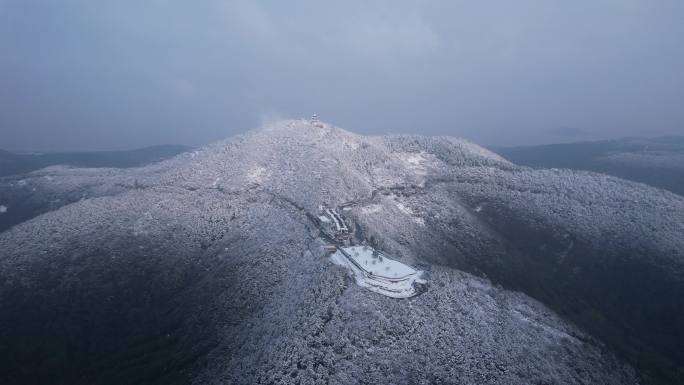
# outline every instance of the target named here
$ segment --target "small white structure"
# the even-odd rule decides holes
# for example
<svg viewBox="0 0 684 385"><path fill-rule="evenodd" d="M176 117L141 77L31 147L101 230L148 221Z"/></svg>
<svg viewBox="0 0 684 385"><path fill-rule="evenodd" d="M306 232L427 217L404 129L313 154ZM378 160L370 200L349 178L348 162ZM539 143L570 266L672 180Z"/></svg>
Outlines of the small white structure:
<svg viewBox="0 0 684 385"><path fill-rule="evenodd" d="M313 113L310 120L310 124L315 127L322 128L324 128L324 124L321 122L317 114Z"/></svg>
<svg viewBox="0 0 684 385"><path fill-rule="evenodd" d="M423 272L390 258L368 246L353 246L339 249L331 257L332 262L345 267L349 269L354 277L357 284L379 294L394 298L407 298L420 294L425 290L427 282L422 278Z"/></svg>
<svg viewBox="0 0 684 385"><path fill-rule="evenodd" d="M318 216L318 224L322 231L325 233L337 243L342 244L349 244L352 236L352 232L346 222L343 216L336 209L321 205L319 208L320 212Z"/></svg>
<svg viewBox="0 0 684 385"><path fill-rule="evenodd" d="M347 226L344 220L336 209L326 209L325 211L327 215L334 223L336 232L344 233L348 233L349 231Z"/></svg>

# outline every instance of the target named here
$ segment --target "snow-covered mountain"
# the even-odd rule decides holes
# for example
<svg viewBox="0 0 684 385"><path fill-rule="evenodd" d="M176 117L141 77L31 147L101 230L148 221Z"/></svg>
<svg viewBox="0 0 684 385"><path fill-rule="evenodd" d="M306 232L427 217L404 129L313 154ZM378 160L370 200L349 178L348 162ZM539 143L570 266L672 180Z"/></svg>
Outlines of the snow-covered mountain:
<svg viewBox="0 0 684 385"><path fill-rule="evenodd" d="M601 174L563 170L535 170L515 165L478 146L455 138L411 136L365 137L326 124L297 120L279 122L151 166L131 169L80 169L53 167L18 177L0 179L0 203L9 215L28 203L37 217L15 219L0 236L0 336L1 383L194 383L198 384L441 383L633 383L639 381L675 381L682 369L684 277L684 197ZM409 299L388 298L356 286L346 270L327 259L324 240L311 218L322 205L347 207L344 215L354 224L356 237L429 274L429 291Z"/></svg>

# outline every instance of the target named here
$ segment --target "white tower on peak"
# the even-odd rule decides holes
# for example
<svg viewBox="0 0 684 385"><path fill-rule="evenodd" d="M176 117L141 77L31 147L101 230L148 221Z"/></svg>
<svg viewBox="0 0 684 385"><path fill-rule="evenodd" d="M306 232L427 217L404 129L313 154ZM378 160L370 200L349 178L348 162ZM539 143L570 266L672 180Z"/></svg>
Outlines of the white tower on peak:
<svg viewBox="0 0 684 385"><path fill-rule="evenodd" d="M313 113L311 117L310 122L313 126L314 125L320 122L320 121L317 114L315 113Z"/></svg>

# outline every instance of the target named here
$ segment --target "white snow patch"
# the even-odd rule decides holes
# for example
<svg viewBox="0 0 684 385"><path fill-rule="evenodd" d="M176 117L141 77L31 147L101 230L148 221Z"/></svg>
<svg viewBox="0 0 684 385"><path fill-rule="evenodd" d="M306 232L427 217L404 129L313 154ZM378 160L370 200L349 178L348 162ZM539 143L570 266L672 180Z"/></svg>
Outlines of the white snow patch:
<svg viewBox="0 0 684 385"><path fill-rule="evenodd" d="M400 202L396 202L396 205L399 210L403 213L408 215L412 215L414 214L412 210L407 206Z"/></svg>
<svg viewBox="0 0 684 385"><path fill-rule="evenodd" d="M263 182L268 175L268 172L266 168L262 167L255 167L248 171L246 177L249 183L259 183Z"/></svg>
<svg viewBox="0 0 684 385"><path fill-rule="evenodd" d="M369 215L370 214L374 214L382 211L382 206L378 204L371 204L369 205L361 208L361 214Z"/></svg>
<svg viewBox="0 0 684 385"><path fill-rule="evenodd" d="M475 209L476 212L481 212L482 208L482 206L477 206Z"/></svg>
<svg viewBox="0 0 684 385"><path fill-rule="evenodd" d="M359 142L360 141L351 139L345 138L343 140L343 145L350 149L351 150L357 150L359 147Z"/></svg>
<svg viewBox="0 0 684 385"><path fill-rule="evenodd" d="M407 276L415 273L417 271L404 264L378 254L373 256L373 249L369 247L359 246L353 246L344 249L352 256L352 258L367 271L377 276L382 276L390 278L395 278Z"/></svg>
<svg viewBox="0 0 684 385"><path fill-rule="evenodd" d="M421 226L425 226L425 223L424 219L419 216L409 207L401 202L397 201L395 196L393 198L394 202L397 208L403 213L409 216L410 216L413 221Z"/></svg>
<svg viewBox="0 0 684 385"><path fill-rule="evenodd" d="M217 177L213 183L212 186L214 188L216 188L221 179L221 177Z"/></svg>
<svg viewBox="0 0 684 385"><path fill-rule="evenodd" d="M415 153L410 152L408 153L398 153L397 156L406 164L407 168L413 171L417 176L422 177L426 176L430 167L435 167L437 161L433 155L422 151L421 152Z"/></svg>
<svg viewBox="0 0 684 385"><path fill-rule="evenodd" d="M319 218L321 221L322 222L326 223L330 223L330 219L327 216L321 215L320 214Z"/></svg>
<svg viewBox="0 0 684 385"><path fill-rule="evenodd" d="M0 214L5 213L6 213L8 209L7 206L1 205L0 206Z"/></svg>
<svg viewBox="0 0 684 385"><path fill-rule="evenodd" d="M420 153L411 153L399 154L400 158L409 164L415 166L417 166L426 161L425 157L424 157L422 152Z"/></svg>
<svg viewBox="0 0 684 385"><path fill-rule="evenodd" d="M341 249L350 257L348 258L339 248L331 257L331 262L345 267L349 269L353 275L357 284L374 292L395 298L407 298L418 294L414 283L424 284L425 280L421 280L422 272L400 262L394 260L382 254L367 246L353 246Z"/></svg>

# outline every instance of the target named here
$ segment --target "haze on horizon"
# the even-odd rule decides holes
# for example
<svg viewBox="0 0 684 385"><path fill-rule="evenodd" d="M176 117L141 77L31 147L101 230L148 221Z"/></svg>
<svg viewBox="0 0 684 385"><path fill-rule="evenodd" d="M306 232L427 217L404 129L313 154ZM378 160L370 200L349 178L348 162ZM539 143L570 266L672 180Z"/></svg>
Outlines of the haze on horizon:
<svg viewBox="0 0 684 385"><path fill-rule="evenodd" d="M197 2L170 1L0 0L0 148L15 151L46 151L124 149L164 143L201 145L239 133L274 119L304 117L316 111L324 120L364 134L411 133L459 136L485 145L516 145L631 136L675 135L684 133L684 23L684 2L674 0L518 1L391 1L299 2L210 0Z"/></svg>

